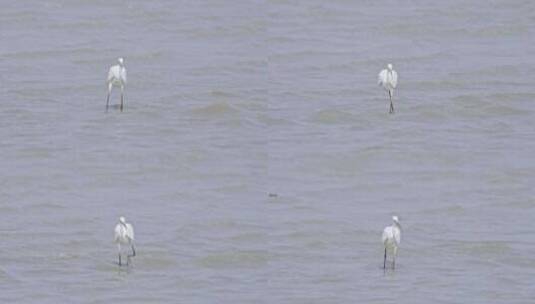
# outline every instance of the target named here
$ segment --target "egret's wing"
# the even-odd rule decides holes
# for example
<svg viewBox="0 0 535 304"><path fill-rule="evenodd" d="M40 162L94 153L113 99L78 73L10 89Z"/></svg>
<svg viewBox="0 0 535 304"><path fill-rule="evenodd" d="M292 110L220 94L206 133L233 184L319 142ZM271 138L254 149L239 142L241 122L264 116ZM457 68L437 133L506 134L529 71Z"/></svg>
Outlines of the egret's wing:
<svg viewBox="0 0 535 304"><path fill-rule="evenodd" d="M400 240L401 234L399 229L395 229L394 237L396 244L400 244Z"/></svg>
<svg viewBox="0 0 535 304"><path fill-rule="evenodd" d="M398 79L398 75L396 71L393 70L392 73L392 79L391 81L393 88L396 88Z"/></svg>
<svg viewBox="0 0 535 304"><path fill-rule="evenodd" d="M132 225L128 223L126 225L126 234L129 239L133 241L134 239L134 230Z"/></svg>
<svg viewBox="0 0 535 304"><path fill-rule="evenodd" d="M378 85L382 85L387 82L387 70L385 69L381 71L378 75Z"/></svg>
<svg viewBox="0 0 535 304"><path fill-rule="evenodd" d="M125 85L127 81L127 75L126 68L122 68L121 76L123 84Z"/></svg>
<svg viewBox="0 0 535 304"><path fill-rule="evenodd" d="M113 65L115 66L110 67L108 74L108 76L107 81L110 82L114 79L119 77L120 69L121 68L117 65Z"/></svg>
<svg viewBox="0 0 535 304"><path fill-rule="evenodd" d="M114 239L115 242L118 242L121 236L121 231L122 229L121 224L117 224L115 227L114 232L115 232Z"/></svg>
<svg viewBox="0 0 535 304"><path fill-rule="evenodd" d="M391 234L391 227L386 227L383 232L382 236L382 240L383 244L386 244L386 242L389 238Z"/></svg>
<svg viewBox="0 0 535 304"><path fill-rule="evenodd" d="M110 67L108 74L107 81L108 82L110 82L113 78L113 67Z"/></svg>

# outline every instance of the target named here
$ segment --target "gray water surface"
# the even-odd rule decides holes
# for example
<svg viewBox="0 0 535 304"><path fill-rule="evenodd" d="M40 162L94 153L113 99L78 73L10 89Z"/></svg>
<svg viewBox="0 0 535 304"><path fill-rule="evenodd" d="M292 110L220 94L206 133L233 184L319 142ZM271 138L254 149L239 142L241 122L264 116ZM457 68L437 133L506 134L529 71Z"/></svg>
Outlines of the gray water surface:
<svg viewBox="0 0 535 304"><path fill-rule="evenodd" d="M535 147L533 70L535 66L535 3L531 1L342 1L2 1L0 23L0 303L531 303L535 297L534 217ZM136 227L137 254L131 267L118 268L112 229L121 215ZM123 113L114 107L105 112L107 69L122 55L129 75ZM397 213L404 228L396 269L383 272L381 231ZM376 74L390 61L401 77L394 97L397 114L389 116L387 94L376 85ZM120 100L117 90L111 97L115 105Z"/></svg>

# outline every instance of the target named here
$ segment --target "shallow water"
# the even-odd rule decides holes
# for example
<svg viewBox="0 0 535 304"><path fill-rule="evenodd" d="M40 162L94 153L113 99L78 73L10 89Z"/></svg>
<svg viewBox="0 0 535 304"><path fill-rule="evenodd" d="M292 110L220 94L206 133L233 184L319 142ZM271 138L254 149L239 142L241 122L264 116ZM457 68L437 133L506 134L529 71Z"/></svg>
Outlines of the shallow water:
<svg viewBox="0 0 535 304"><path fill-rule="evenodd" d="M149 2L71 1L32 1L3 3L0 13L0 285L0 302L19 303L178 303L456 303L530 303L535 296L532 286L535 273L533 231L535 166L534 91L529 71L533 69L535 6L532 1L449 1L441 4L418 0L399 7L395 1L316 1L153 1ZM105 112L105 79L108 67L120 56L124 56L129 76L123 113L114 107ZM118 268L112 229L121 214L136 226L137 254L131 267ZM382 271L381 231L393 213L398 213L404 229L396 270ZM387 94L376 86L376 74L390 61L401 76L395 98L396 115L388 115ZM111 102L118 103L119 95L114 91Z"/></svg>

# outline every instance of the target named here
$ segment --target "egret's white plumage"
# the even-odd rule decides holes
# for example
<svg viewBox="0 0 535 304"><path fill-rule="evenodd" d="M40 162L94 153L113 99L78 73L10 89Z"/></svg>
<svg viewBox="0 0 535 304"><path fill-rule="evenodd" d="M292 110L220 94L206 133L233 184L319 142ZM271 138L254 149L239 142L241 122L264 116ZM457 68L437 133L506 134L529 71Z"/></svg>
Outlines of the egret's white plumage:
<svg viewBox="0 0 535 304"><path fill-rule="evenodd" d="M390 103L390 112L388 112L393 114L394 110L392 99L394 91L397 85L398 77L397 72L393 69L392 64L388 64L386 69L384 69L379 73L378 78L378 85L380 85L389 93Z"/></svg>
<svg viewBox="0 0 535 304"><path fill-rule="evenodd" d="M113 86L119 86L121 89L121 103L120 108L123 109L123 104L124 88L127 82L127 74L123 58L118 58L118 64L110 67L108 74L107 81L108 86L107 105L108 108L109 104L109 100L110 96Z"/></svg>
<svg viewBox="0 0 535 304"><path fill-rule="evenodd" d="M134 231L133 227L130 223L126 223L125 218L121 216L119 219L119 223L115 226L115 235L114 240L118 247L119 265L121 265L121 245L126 245L126 246L130 245L132 249L132 254L127 254L127 266L129 263L130 258L136 255L135 251L134 242Z"/></svg>
<svg viewBox="0 0 535 304"><path fill-rule="evenodd" d="M401 238L401 226L399 220L397 216L392 216L393 224L384 228L382 236L382 241L384 245L385 249L384 258L384 269L386 266L387 250L391 254L393 259L392 263L392 267L395 268L395 261L397 253Z"/></svg>

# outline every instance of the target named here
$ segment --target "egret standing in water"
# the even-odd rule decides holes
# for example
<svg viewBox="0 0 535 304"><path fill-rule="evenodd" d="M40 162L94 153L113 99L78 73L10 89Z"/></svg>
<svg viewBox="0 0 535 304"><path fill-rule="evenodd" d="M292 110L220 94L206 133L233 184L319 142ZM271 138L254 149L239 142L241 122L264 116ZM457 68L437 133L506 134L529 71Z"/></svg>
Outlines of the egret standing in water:
<svg viewBox="0 0 535 304"><path fill-rule="evenodd" d="M120 109L123 110L124 90L127 80L127 74L123 58L118 58L118 64L110 67L107 80L108 85L107 106L108 109L110 96L113 86L120 86L121 90L121 100Z"/></svg>
<svg viewBox="0 0 535 304"><path fill-rule="evenodd" d="M130 258L136 256L134 245L134 232L133 227L130 223L126 223L125 218L121 216L118 223L115 228L115 236L114 240L118 247L119 263L120 267L122 265L121 260L121 245L130 245L132 250L132 254L127 254L127 265L129 264Z"/></svg>
<svg viewBox="0 0 535 304"><path fill-rule="evenodd" d="M387 250L392 256L392 268L395 268L395 261L398 247L400 243L401 233L401 226L397 216L393 216L393 225L385 227L382 236L382 241L384 245L385 249L384 254L384 263L383 268L386 269Z"/></svg>
<svg viewBox="0 0 535 304"><path fill-rule="evenodd" d="M393 68L392 64L388 64L386 69L384 69L379 73L378 78L378 85L380 85L388 92L390 100L390 109L389 113L391 114L394 113L394 109L392 100L394 91L397 85L398 76L396 71Z"/></svg>

